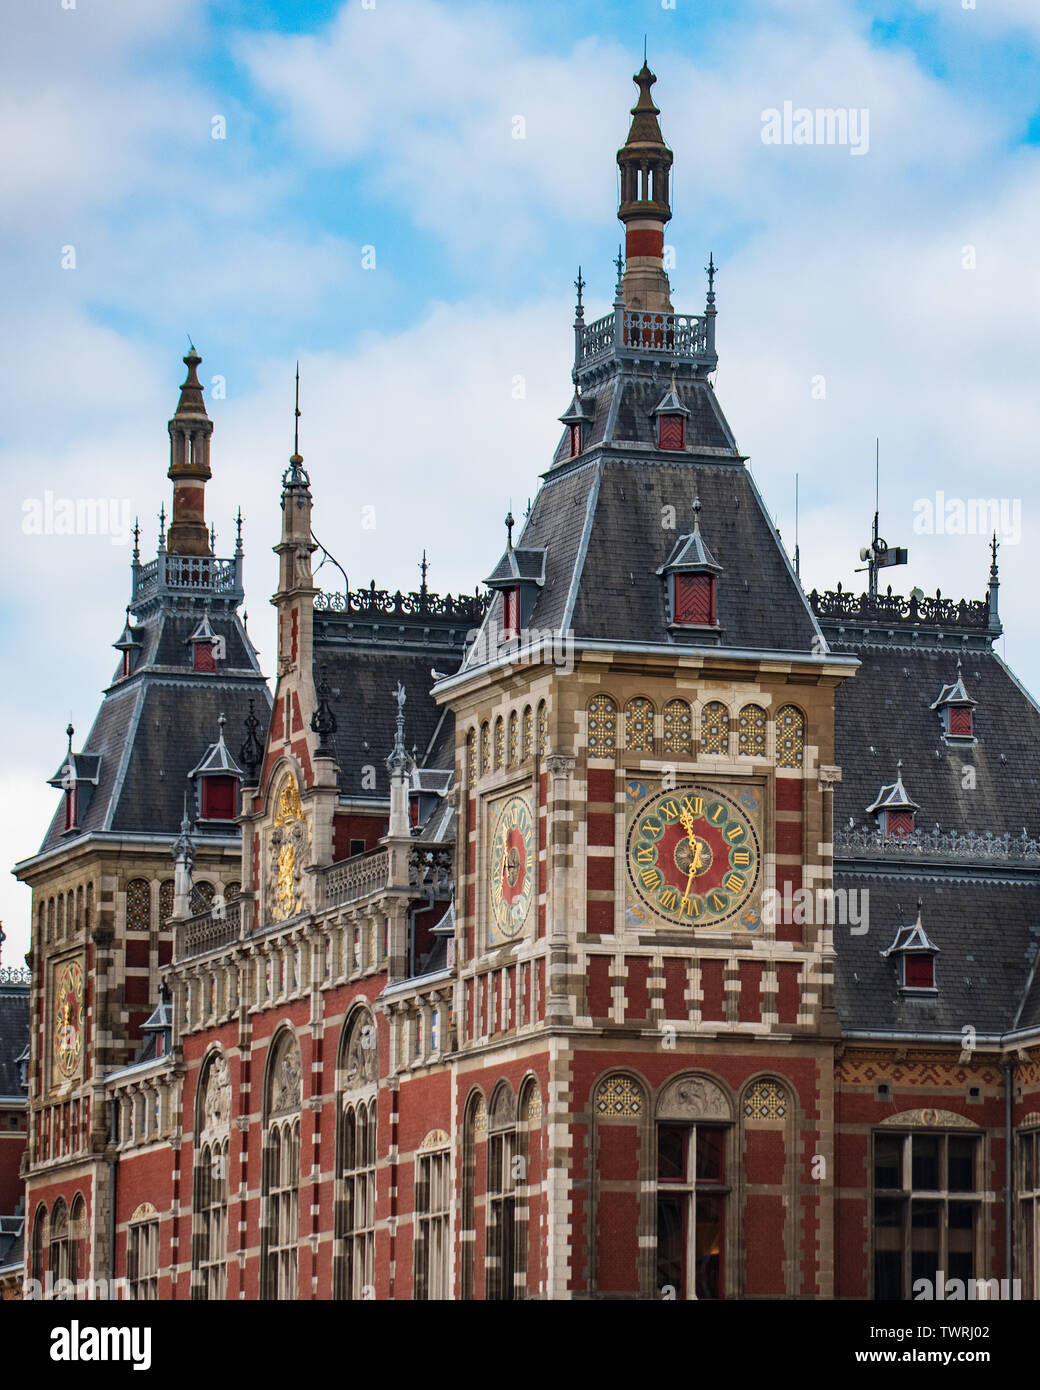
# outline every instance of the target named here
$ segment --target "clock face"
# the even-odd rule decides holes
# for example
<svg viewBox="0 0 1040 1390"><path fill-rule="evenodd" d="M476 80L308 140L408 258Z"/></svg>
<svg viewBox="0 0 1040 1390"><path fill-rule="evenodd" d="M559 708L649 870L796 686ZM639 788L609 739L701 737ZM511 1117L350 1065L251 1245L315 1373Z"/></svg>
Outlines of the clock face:
<svg viewBox="0 0 1040 1390"><path fill-rule="evenodd" d="M82 1055L83 1033L83 1006L84 986L82 969L78 961L70 961L59 967L56 979L54 1029L54 1057L58 1076L63 1079L73 1078L78 1072Z"/></svg>
<svg viewBox="0 0 1040 1390"><path fill-rule="evenodd" d="M638 902L629 910L628 921L645 920L645 908L669 923L694 927L725 925L754 930L760 917L749 904L760 876L761 856L759 840L752 818L761 807L761 794L750 786L733 795L708 786L688 785L646 797L643 783L628 783L628 798L636 803L627 840L627 868Z"/></svg>
<svg viewBox="0 0 1040 1390"><path fill-rule="evenodd" d="M515 940L523 934L530 915L534 889L534 878L536 861L533 819L528 801L523 796L513 796L488 808L491 828L489 881L491 913L490 945Z"/></svg>

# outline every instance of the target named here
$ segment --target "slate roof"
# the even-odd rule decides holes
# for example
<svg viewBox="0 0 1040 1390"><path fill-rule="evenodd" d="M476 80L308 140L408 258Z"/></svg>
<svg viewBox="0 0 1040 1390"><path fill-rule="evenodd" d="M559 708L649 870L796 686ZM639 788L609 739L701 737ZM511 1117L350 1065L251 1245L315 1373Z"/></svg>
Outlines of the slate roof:
<svg viewBox="0 0 1040 1390"><path fill-rule="evenodd" d="M74 832L65 832L63 806L59 803L39 852L55 850L92 831L178 835L186 790L192 790L187 776L217 739L219 714L227 715L226 738L233 757L242 741L250 697L262 722L270 711L271 697L248 636L236 611L208 612L213 632L225 640L226 650L213 675L194 673L189 637L208 613L207 595L193 593L147 605L145 618L136 625L133 636L140 647L131 676L123 678L121 662L88 734L79 744L77 764L87 765L86 753L97 759L97 786L79 784L79 824ZM200 827L200 834L238 835L238 826Z"/></svg>
<svg viewBox="0 0 1040 1390"><path fill-rule="evenodd" d="M1005 1033L1016 1027L1040 1026L1040 992L1034 984L1024 1009L1023 1003L1036 950L1040 947L1040 881L1020 882L895 872L888 874L855 873L839 866L835 875L836 888L869 892L869 930L854 936L847 925L833 928L837 954L836 998L844 1031L959 1033L969 1023L980 1033ZM897 927L915 921L918 897L922 899L921 917L927 936L940 953L935 958L936 996L900 995L897 956L881 957L895 939Z"/></svg>
<svg viewBox="0 0 1040 1390"><path fill-rule="evenodd" d="M655 449L658 429L655 411L670 388L670 376L667 372L636 374L621 372L585 387L580 400L590 422L584 426L584 453L600 443L643 444ZM689 413L686 419L686 452L691 455L722 454L740 460L737 444L710 383L703 377L677 379L676 391L682 405ZM553 468L570 462L570 431L565 429L553 458Z"/></svg>
<svg viewBox="0 0 1040 1390"><path fill-rule="evenodd" d="M993 651L980 650L962 653L964 684L976 704L974 711L975 744L943 741L940 712L931 708L943 686L955 679L957 652L928 648L912 649L849 643L831 646L835 652L853 652L863 663L853 679L845 681L836 691L836 760L842 769L842 780L835 789L835 826L874 825L865 808L874 802L882 786L893 782L899 758L904 786L918 807L916 826L932 831L937 822L944 830L1021 834L1023 826L1032 838L1040 834L1040 810L1036 790L1040 783L1040 711L1001 659ZM963 769L974 768L974 785Z"/></svg>
<svg viewBox="0 0 1040 1390"><path fill-rule="evenodd" d="M20 1083L17 1059L27 1046L29 1039L29 985L0 984L0 1096L25 1096Z"/></svg>
<svg viewBox="0 0 1040 1390"><path fill-rule="evenodd" d="M701 498L700 528L704 541L723 571L718 580L717 611L723 646L759 650L810 651L818 629L751 477L743 465L699 463L680 455L648 451L646 458L595 454L577 467L548 474L537 495L520 543L525 548L546 547L546 578L527 624L533 628L573 629L575 637L645 643L704 641L703 634L672 634L668 628L665 580L656 571L667 564L679 536L691 530L694 498ZM489 611L492 628L501 627L503 599L496 596ZM661 525L674 507L675 529Z"/></svg>

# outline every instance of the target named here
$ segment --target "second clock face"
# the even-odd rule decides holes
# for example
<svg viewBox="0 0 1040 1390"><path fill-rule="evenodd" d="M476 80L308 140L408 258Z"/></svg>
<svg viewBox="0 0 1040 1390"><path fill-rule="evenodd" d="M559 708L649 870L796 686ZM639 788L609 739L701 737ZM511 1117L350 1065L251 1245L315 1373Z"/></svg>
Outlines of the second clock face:
<svg viewBox="0 0 1040 1390"><path fill-rule="evenodd" d="M761 857L759 840L750 816L760 808L761 796L750 787L734 796L713 788L691 784L639 800L627 839L627 870L637 897L658 917L672 923L695 927L732 923L746 928L757 925L758 916L746 907L758 883Z"/></svg>
<svg viewBox="0 0 1040 1390"><path fill-rule="evenodd" d="M62 1079L72 1079L78 1072L82 1055L83 1031L83 973L78 961L70 961L59 968L56 978L54 1032L54 1059L58 1076Z"/></svg>
<svg viewBox="0 0 1040 1390"><path fill-rule="evenodd" d="M531 910L536 859L533 820L529 804L523 796L513 796L489 808L491 834L489 879L491 916L490 944L494 945L518 939L524 932Z"/></svg>

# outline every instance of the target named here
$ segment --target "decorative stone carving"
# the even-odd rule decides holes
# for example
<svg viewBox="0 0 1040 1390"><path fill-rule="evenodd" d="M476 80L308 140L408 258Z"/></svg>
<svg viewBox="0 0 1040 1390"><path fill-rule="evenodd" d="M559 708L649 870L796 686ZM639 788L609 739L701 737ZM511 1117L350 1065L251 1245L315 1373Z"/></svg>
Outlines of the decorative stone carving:
<svg viewBox="0 0 1040 1390"><path fill-rule="evenodd" d="M492 1129L506 1128L515 1124L516 1118L515 1099L511 1090L508 1086L504 1085L499 1087L493 1099L489 1122Z"/></svg>
<svg viewBox="0 0 1040 1390"><path fill-rule="evenodd" d="M290 1035L281 1045L271 1079L271 1101L270 1114L275 1115L300 1109L302 1071L298 1041Z"/></svg>
<svg viewBox="0 0 1040 1390"><path fill-rule="evenodd" d="M429 1132L419 1146L419 1151L423 1152L450 1146L450 1137L444 1130L436 1129Z"/></svg>
<svg viewBox="0 0 1040 1390"><path fill-rule="evenodd" d="M372 1017L366 1011L355 1018L347 1046L344 1067L343 1083L345 1088L353 1089L378 1082L378 1042L376 1028Z"/></svg>
<svg viewBox="0 0 1040 1390"><path fill-rule="evenodd" d="M694 1075L679 1077L668 1083L661 1093L657 1109L657 1119L696 1120L719 1120L730 1121L732 1117L730 1103L720 1086L706 1077Z"/></svg>
<svg viewBox="0 0 1040 1390"><path fill-rule="evenodd" d="M215 1053L208 1067L202 1109L202 1128L206 1132L228 1128L231 1114L231 1083L228 1065L223 1053Z"/></svg>
<svg viewBox="0 0 1040 1390"><path fill-rule="evenodd" d="M880 1128L935 1128L969 1130L974 1131L981 1129L976 1123L962 1115L943 1109L925 1108L905 1111L882 1120Z"/></svg>

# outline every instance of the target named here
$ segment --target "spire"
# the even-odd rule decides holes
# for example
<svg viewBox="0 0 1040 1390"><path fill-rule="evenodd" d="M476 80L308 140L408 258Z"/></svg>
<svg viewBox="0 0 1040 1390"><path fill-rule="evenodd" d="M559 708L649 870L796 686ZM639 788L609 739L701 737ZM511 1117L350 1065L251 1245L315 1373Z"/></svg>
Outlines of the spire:
<svg viewBox="0 0 1040 1390"><path fill-rule="evenodd" d="M623 285L625 307L671 313L670 287L663 264L664 226L671 217L669 181L673 155L664 141L658 121L659 112L649 91L657 79L645 62L633 79L639 89L639 97L631 112L632 120L626 143L616 154L621 178L621 199L618 216L626 228L626 266Z"/></svg>
<svg viewBox="0 0 1040 1390"><path fill-rule="evenodd" d="M202 360L193 345L183 360L188 369L175 414L168 424L171 454L168 476L173 483L173 510L167 545L170 554L191 555L211 555L212 551L205 520L205 485L211 476L209 457L213 426L207 414L203 399L203 388L198 378L198 367Z"/></svg>
<svg viewBox="0 0 1040 1390"><path fill-rule="evenodd" d="M258 780L260 767L263 759L264 747L260 734L261 724L254 712L254 698L249 698L249 710L244 722L246 734L239 752L239 758L244 774L243 782L248 785L255 785Z"/></svg>
<svg viewBox="0 0 1040 1390"><path fill-rule="evenodd" d="M998 600L999 582L997 556L999 546L995 530L991 542L991 564L989 573L988 596L988 629L995 635L1001 633L1002 629L999 617Z"/></svg>
<svg viewBox="0 0 1040 1390"><path fill-rule="evenodd" d="M318 757L335 757L335 748L331 740L337 729L337 722L331 706L331 696L339 693L331 688L327 680L326 667L322 666L316 689L317 707L311 716L311 729L318 734L319 741L314 755Z"/></svg>
<svg viewBox="0 0 1040 1390"><path fill-rule="evenodd" d="M395 739L393 748L385 763L390 773L390 812L387 836L401 838L410 837L411 831L408 797L410 774L414 761L406 751L404 740L404 709L406 694L403 686L399 681L393 695L397 705Z"/></svg>
<svg viewBox="0 0 1040 1390"><path fill-rule="evenodd" d="M283 497L282 504L284 509L286 491L298 488L309 490L309 477L303 466L303 458L299 450L299 422L301 414L299 403L299 389L300 383L299 366L298 361L296 365L294 419L294 448L289 460L290 466L283 475ZM298 499L297 505L302 505L302 500Z"/></svg>

